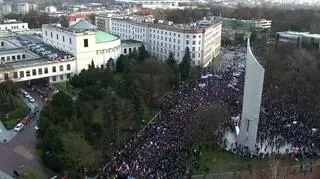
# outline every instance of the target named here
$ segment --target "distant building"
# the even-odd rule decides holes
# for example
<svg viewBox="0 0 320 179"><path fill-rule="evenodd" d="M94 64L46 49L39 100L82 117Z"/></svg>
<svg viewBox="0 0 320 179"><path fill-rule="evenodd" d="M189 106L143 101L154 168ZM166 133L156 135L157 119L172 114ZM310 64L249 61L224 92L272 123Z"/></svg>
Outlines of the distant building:
<svg viewBox="0 0 320 179"><path fill-rule="evenodd" d="M272 22L271 20L261 19L259 20L249 20L244 22L246 22L250 24L251 24L252 27L259 30L270 29L271 29Z"/></svg>
<svg viewBox="0 0 320 179"><path fill-rule="evenodd" d="M299 47L302 47L304 43L305 44L309 44L316 48L318 48L320 51L320 34L311 34L308 32L299 32L289 31L286 31L282 32L277 32L276 37L276 41L278 42L291 43L295 44Z"/></svg>
<svg viewBox="0 0 320 179"><path fill-rule="evenodd" d="M186 47L189 47L192 60L192 64L197 65L206 66L220 53L221 41L221 28L222 26L220 22L210 20L189 24L174 24L171 22L160 20L154 23L154 19L148 19L140 16L135 18L136 17L131 16L127 18L119 17L111 17L100 15L96 16L96 24L99 30L105 31L119 36L123 40L135 40L143 43L147 50L154 56L163 61L167 59L170 52L174 53L175 59L181 63Z"/></svg>
<svg viewBox="0 0 320 179"><path fill-rule="evenodd" d="M4 14L4 15L12 13L12 4L2 4L2 14Z"/></svg>
<svg viewBox="0 0 320 179"><path fill-rule="evenodd" d="M155 1L145 1L147 2L142 2L138 3L142 8L157 9L178 9L179 7L179 3L178 1L172 2Z"/></svg>
<svg viewBox="0 0 320 179"><path fill-rule="evenodd" d="M17 13L21 14L25 14L29 12L29 4L27 3L18 3L17 6Z"/></svg>
<svg viewBox="0 0 320 179"><path fill-rule="evenodd" d="M15 31L26 30L30 29L28 27L28 23L22 22L23 21L18 21L14 19L6 19L8 20L4 20L0 21L0 31Z"/></svg>
<svg viewBox="0 0 320 179"><path fill-rule="evenodd" d="M38 11L39 10L38 5L39 4L33 3L29 3L28 7L29 5L29 11Z"/></svg>
<svg viewBox="0 0 320 179"><path fill-rule="evenodd" d="M29 3L25 2L26 3L18 3L17 6L17 13L21 14L25 14L30 12L28 11L38 11L38 4L33 3Z"/></svg>
<svg viewBox="0 0 320 179"><path fill-rule="evenodd" d="M250 31L253 30L264 30L271 29L272 22L273 21L264 19L254 20L246 20L231 18L216 17L214 18L221 19L223 23L223 28L227 29L242 30Z"/></svg>
<svg viewBox="0 0 320 179"><path fill-rule="evenodd" d="M45 8L45 12L48 13L56 13L57 12L57 8L54 6L48 6Z"/></svg>

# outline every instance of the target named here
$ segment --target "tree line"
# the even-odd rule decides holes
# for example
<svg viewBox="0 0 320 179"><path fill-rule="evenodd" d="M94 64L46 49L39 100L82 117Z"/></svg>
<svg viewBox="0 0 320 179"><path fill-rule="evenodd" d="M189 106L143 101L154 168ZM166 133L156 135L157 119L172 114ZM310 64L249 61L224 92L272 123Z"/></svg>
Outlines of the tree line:
<svg viewBox="0 0 320 179"><path fill-rule="evenodd" d="M300 31L309 31L313 33L320 33L320 9L285 9L273 7L274 8L262 7L254 7L238 6L237 8L233 8L222 6L212 6L198 9L170 10L160 10L154 13L158 19L164 18L171 21L175 23L189 23L197 21L202 19L207 16L220 16L228 18L244 19L248 20L253 19L265 19L272 20L272 32L285 31L289 30Z"/></svg>
<svg viewBox="0 0 320 179"><path fill-rule="evenodd" d="M29 13L23 14L18 14L14 13L3 15L3 18L6 19L14 19L22 21L28 23L28 27L31 29L36 28L41 28L43 24L57 23L61 20L60 19L59 17L53 17L48 15L50 14L46 13L37 11L30 11Z"/></svg>
<svg viewBox="0 0 320 179"><path fill-rule="evenodd" d="M259 34L255 35L254 34L252 45L254 48L254 54L261 59L265 67L265 81L264 88L271 88L274 96L279 97L285 93L288 98L290 104L296 104L300 106L300 108L306 110L299 117L305 118L312 124L319 127L320 122L319 119L319 112L320 107L319 103L320 93L320 58L319 53L305 48L299 48L294 44L281 44L283 43L269 44L266 43L268 35L263 35Z"/></svg>
<svg viewBox="0 0 320 179"><path fill-rule="evenodd" d="M181 63L177 63L172 53L164 64L150 56L142 45L139 50L135 50L127 56L122 55L116 60L110 58L104 68L96 67L93 60L87 70L82 70L80 74L73 76L68 83L75 89L80 90L76 100L62 91L55 95L50 103L41 113L38 123L39 126L37 147L43 151L41 158L48 167L57 172L67 173L69 176L76 177L84 175L84 168L91 169L99 168L103 162L107 161L112 155L114 151L121 147L125 141L140 130L161 108L164 97L174 86L181 82L199 75L199 67L195 67L191 66L190 50L187 48Z"/></svg>

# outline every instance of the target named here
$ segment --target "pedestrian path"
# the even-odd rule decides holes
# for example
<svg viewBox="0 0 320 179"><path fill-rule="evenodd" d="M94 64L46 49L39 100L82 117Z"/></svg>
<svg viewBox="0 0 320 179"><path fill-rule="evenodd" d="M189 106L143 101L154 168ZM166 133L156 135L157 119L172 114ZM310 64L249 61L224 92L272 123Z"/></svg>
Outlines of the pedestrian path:
<svg viewBox="0 0 320 179"><path fill-rule="evenodd" d="M8 142L12 140L17 134L17 132L15 132L12 128L11 130L7 130L2 122L0 120L0 142L2 143L6 143L3 141L7 140L5 141Z"/></svg>
<svg viewBox="0 0 320 179"><path fill-rule="evenodd" d="M13 177L7 174L0 170L0 179L15 179Z"/></svg>

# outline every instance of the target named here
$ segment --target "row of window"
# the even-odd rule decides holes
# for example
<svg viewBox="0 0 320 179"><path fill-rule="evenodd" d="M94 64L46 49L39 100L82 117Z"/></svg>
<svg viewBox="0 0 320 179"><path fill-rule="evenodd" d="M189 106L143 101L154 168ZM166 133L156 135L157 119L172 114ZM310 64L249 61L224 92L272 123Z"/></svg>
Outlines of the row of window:
<svg viewBox="0 0 320 179"><path fill-rule="evenodd" d="M139 29L131 30L127 28L123 28L125 29L117 27L112 27L112 30L116 30L121 32L130 33L135 33L133 32L138 33L142 33L141 28L139 32ZM143 34L145 34L145 29L143 29Z"/></svg>
<svg viewBox="0 0 320 179"><path fill-rule="evenodd" d="M157 41L153 41L153 50L155 47L155 45L160 46L160 48L162 47L171 49L176 50L180 50L180 46L176 46L175 44L171 45L171 44L164 43L164 44L163 46L163 42L160 42L159 44L158 40L156 44L155 42ZM193 52L194 52L196 51L196 47L192 46L194 47L189 48L191 47L188 48ZM198 47L198 51L201 51L201 47ZM158 46L157 48L159 48Z"/></svg>
<svg viewBox="0 0 320 179"><path fill-rule="evenodd" d="M130 36L130 35L123 33L121 33L117 31L113 31L112 33L117 35L120 36L121 39L132 39ZM133 40L144 41L142 40L145 36L145 34L141 35L134 35L134 36Z"/></svg>
<svg viewBox="0 0 320 179"><path fill-rule="evenodd" d="M38 72L38 75L47 74L49 73L49 71L48 67L44 67L43 69L41 68L35 69L23 71L19 71L19 77L22 78L26 76L27 77L32 76L30 75L35 76L36 76ZM13 72L13 78L18 78L18 72ZM67 71L70 71L71 70L71 66L72 65L68 64L66 66ZM57 71L56 66L53 66L52 69L52 73L58 72ZM64 70L64 66L60 64L59 69L60 72Z"/></svg>
<svg viewBox="0 0 320 179"><path fill-rule="evenodd" d="M112 22L113 27L114 26L125 27L127 30L129 28L130 30L131 26L130 24L125 24ZM141 32L139 33L145 32L145 28L138 27L132 26L132 29L136 32Z"/></svg>
<svg viewBox="0 0 320 179"><path fill-rule="evenodd" d="M53 82L57 81L57 76L52 76L52 80ZM64 75L59 75L60 81L63 81L64 79ZM70 79L71 75L72 74L66 74L67 79Z"/></svg>
<svg viewBox="0 0 320 179"><path fill-rule="evenodd" d="M138 51L136 47L132 47L134 48L128 48L128 51L127 48L124 48L123 54L124 53L125 54L129 53L129 54L133 52L135 50L137 50L138 53Z"/></svg>
<svg viewBox="0 0 320 179"><path fill-rule="evenodd" d="M57 33L55 37L56 37L56 40L59 40L59 34ZM53 36L53 32L50 32L50 37L53 38L55 38ZM62 36L62 41L65 42L65 36ZM72 41L70 37L69 40L69 44L72 44ZM45 34L45 36L48 36L48 33L46 29Z"/></svg>
<svg viewBox="0 0 320 179"><path fill-rule="evenodd" d="M116 47L112 48L103 50L96 50L96 55L103 54L107 54L111 52L113 52L121 49L119 48L121 47Z"/></svg>
<svg viewBox="0 0 320 179"><path fill-rule="evenodd" d="M17 55L7 56L3 56L1 57L1 61L5 62L3 61L8 61L12 60L13 61L22 59L26 59L26 55L25 54L19 55L21 54Z"/></svg>
<svg viewBox="0 0 320 179"><path fill-rule="evenodd" d="M13 25L9 27L8 26L2 27L0 25L0 30L4 30L15 29L19 29L19 26L17 25ZM23 24L22 26L23 30L25 27Z"/></svg>
<svg viewBox="0 0 320 179"><path fill-rule="evenodd" d="M131 25L129 24L117 23L113 22L112 25L112 30L116 30L117 31L131 33L130 31ZM164 30L155 29L151 29L151 34L152 32L154 33L167 35L171 36L172 34L174 37L178 36L176 37L180 38L180 34L173 32L168 32ZM137 27L132 26L132 28L134 31L135 32L141 32L139 33L145 32L145 28ZM197 37L197 35L186 35L186 38L191 38L196 39ZM199 38L201 39L201 34L199 34L198 37ZM114 26L118 26L119 27L114 27ZM124 29L120 28L123 27Z"/></svg>

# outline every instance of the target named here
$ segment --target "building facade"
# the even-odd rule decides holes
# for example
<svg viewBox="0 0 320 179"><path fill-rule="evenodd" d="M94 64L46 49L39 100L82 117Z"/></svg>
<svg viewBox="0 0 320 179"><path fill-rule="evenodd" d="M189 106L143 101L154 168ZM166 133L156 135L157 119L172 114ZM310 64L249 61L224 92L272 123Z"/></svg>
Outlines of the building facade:
<svg viewBox="0 0 320 179"><path fill-rule="evenodd" d="M289 31L286 31L282 32L277 32L276 37L276 41L279 42L297 44L295 45L301 48L304 45L308 45L308 44L319 50L320 50L320 34L312 34L308 32L299 32Z"/></svg>
<svg viewBox="0 0 320 179"><path fill-rule="evenodd" d="M202 22L191 24L175 24L162 22L154 23L145 19L140 19L138 20L117 18L101 16L96 16L96 24L99 30L105 31L117 35L124 40L133 40L142 42L148 51L154 56L163 61L167 59L170 52L174 53L175 59L181 63L186 47L188 47L190 51L193 65L207 66L220 52L221 42L221 28L222 26L220 22Z"/></svg>
<svg viewBox="0 0 320 179"><path fill-rule="evenodd" d="M13 31L22 30L26 30L30 29L28 27L28 23L25 23L21 21L18 21L14 19L10 19L6 20L0 21L0 31L10 31L8 30Z"/></svg>
<svg viewBox="0 0 320 179"><path fill-rule="evenodd" d="M110 58L116 59L120 56L121 52L121 41L119 37L100 31L96 31L94 26L87 21L82 20L73 26L69 28L64 28L60 26L54 25L43 25L42 30L42 34L44 43L49 44L54 47L71 54L77 58L75 66L75 73L80 73L81 69L86 69L92 60L95 65L99 67L105 65Z"/></svg>

